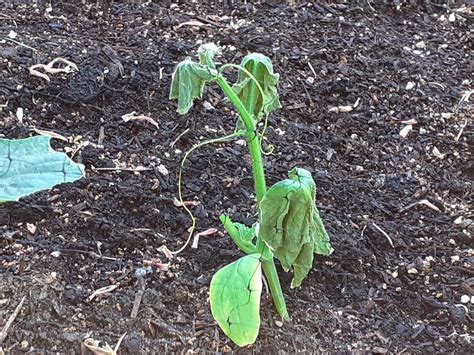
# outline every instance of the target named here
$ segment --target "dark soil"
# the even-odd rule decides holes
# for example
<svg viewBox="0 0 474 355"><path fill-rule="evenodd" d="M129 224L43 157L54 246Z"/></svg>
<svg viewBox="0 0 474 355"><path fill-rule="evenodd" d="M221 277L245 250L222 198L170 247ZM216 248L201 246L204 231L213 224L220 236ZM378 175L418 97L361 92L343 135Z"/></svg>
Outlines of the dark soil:
<svg viewBox="0 0 474 355"><path fill-rule="evenodd" d="M27 298L1 346L5 352L79 352L81 341L88 337L114 345L125 332L121 353L164 351L224 351L239 350L220 331L211 317L208 302L209 281L216 271L241 255L219 224L218 215L224 212L240 222L252 224L256 213L247 147L233 143L211 145L196 152L186 164L184 189L187 200L195 200L199 232L215 226L220 232L200 239L198 250L189 248L170 261L159 249L163 244L173 251L183 245L190 221L184 210L173 203L177 190L177 171L183 152L199 141L232 132L236 116L215 85L207 89L205 98L216 110L200 102L184 118L175 113L176 103L168 100L171 75L176 62L194 54L200 43L213 41L223 49L222 62L238 62L250 50L269 55L281 77L280 90L283 109L271 115L266 143L275 145L275 154L265 157L268 184L281 180L294 165L311 170L318 184L317 202L336 251L329 258L317 257L312 271L300 289L289 289L291 274L280 273L292 321L281 326L269 295L263 295L261 333L251 352L313 352L358 351L380 353L471 352L472 303L460 303L474 293L472 233L472 161L470 157L473 105L463 99L472 88L472 50L468 31L474 15L464 7L452 13L436 5L432 14L424 8L344 5L303 5L299 6L239 5L227 8L198 5L114 4L107 8L54 2L51 12L40 5L5 6L0 12L0 134L11 139L35 135L34 128L53 131L70 139L69 143L54 139L54 148L74 154L74 160L86 166L87 177L73 184L63 185L1 207L0 329L23 297ZM27 72L30 65L52 61L57 56L76 62L79 73L52 74L50 83ZM160 129L145 121L123 122L122 115L134 112L156 119ZM89 300L95 289L117 284L117 289ZM136 318L131 317L134 300L144 286L144 293ZM351 105L359 103L352 112L336 113L332 107ZM135 272L151 263L154 271L138 279ZM115 167L133 169L145 167L145 171L95 170ZM404 139L399 131L411 122L414 127ZM22 124L16 117L17 108L25 109ZM13 41L5 39L12 30L17 34Z"/></svg>

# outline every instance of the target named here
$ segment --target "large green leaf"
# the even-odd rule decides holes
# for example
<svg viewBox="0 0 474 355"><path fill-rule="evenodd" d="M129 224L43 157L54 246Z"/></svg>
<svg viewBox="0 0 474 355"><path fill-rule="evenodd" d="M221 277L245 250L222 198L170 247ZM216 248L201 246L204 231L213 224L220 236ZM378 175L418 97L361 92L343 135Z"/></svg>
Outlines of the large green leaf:
<svg viewBox="0 0 474 355"><path fill-rule="evenodd" d="M42 136L36 136L30 138L14 140L4 139L0 139L0 203L11 201L18 201L19 198L26 196L38 191L49 189L58 184L76 181L84 176L84 166L74 163L66 154L54 151L50 146L50 137Z"/></svg>
<svg viewBox="0 0 474 355"><path fill-rule="evenodd" d="M210 80L216 77L218 71L202 64L194 62L188 58L178 64L173 74L169 99L178 99L178 107L177 112L181 114L186 114L192 106L194 99L201 99L206 81ZM210 53L206 51L204 59L209 58Z"/></svg>
<svg viewBox="0 0 474 355"><path fill-rule="evenodd" d="M257 53L252 53L244 57L240 65L253 75L259 84L264 94L264 98L254 82L244 71L240 70L237 82L233 86L234 91L247 108L255 121L260 121L264 116L273 111L281 108L277 87L279 79L279 75L273 72L273 67L269 58L264 55Z"/></svg>
<svg viewBox="0 0 474 355"><path fill-rule="evenodd" d="M225 334L236 344L240 347L251 344L257 339L260 323L260 317L259 312L262 287L260 254L252 254L241 258L219 270L212 279L210 287L210 297L211 311L214 318Z"/></svg>
<svg viewBox="0 0 474 355"><path fill-rule="evenodd" d="M315 204L316 186L310 172L304 169L296 168L289 173L289 178L275 184L266 193L260 204L260 217L259 236L272 250L274 254L280 261L285 271L293 268L294 276L290 287L298 287L312 268L313 257L314 253L325 255L331 254L333 250L330 243L330 239L324 227Z"/></svg>

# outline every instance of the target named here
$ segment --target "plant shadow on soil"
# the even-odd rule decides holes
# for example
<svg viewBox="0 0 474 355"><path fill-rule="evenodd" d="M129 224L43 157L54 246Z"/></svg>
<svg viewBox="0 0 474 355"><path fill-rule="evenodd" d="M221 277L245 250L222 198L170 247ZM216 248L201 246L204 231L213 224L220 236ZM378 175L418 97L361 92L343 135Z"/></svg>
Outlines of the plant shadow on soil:
<svg viewBox="0 0 474 355"><path fill-rule="evenodd" d="M309 351L427 352L470 351L468 324L472 319L472 305L460 303L462 295L473 295L472 255L468 207L472 200L471 165L468 160L473 128L467 122L474 109L461 99L470 87L468 28L472 23L472 12L458 12L452 23L447 12L432 14L421 9L348 5L257 6L240 4L227 8L200 5L174 6L118 4L101 9L61 2L46 12L44 7L29 5L7 6L0 15L2 35L15 30L18 41L35 50L6 40L0 44L0 70L1 135L19 139L34 134L32 127L52 131L74 139L75 145L54 141L55 149L74 148L74 159L87 167L87 178L0 207L1 241L0 319L2 327L23 295L27 299L2 345L5 351L78 351L86 335L113 345L126 332L121 348L122 353L161 351L240 351L244 352ZM269 184L280 181L294 165L311 170L318 186L317 202L336 251L329 258L317 257L312 271L300 289L289 289L291 275L279 270L292 321L278 327L270 295L262 295L262 329L254 347L239 350L217 329L208 307L208 285L214 272L241 255L220 226L218 215L225 212L238 222L252 224L256 214L247 148L233 142L200 149L186 162L184 185L186 199L200 202L194 209L200 231L216 226L222 232L200 239L198 250L189 248L171 261L157 249L164 244L175 251L186 239L187 214L173 203L177 190L177 170L184 151L200 140L232 132L236 117L215 86L207 89L204 97L214 109L198 102L187 117L179 117L168 97L171 74L177 62L194 54L199 44L209 40L223 48L222 62L237 62L250 50L269 55L281 76L280 93L284 108L271 115L266 143L275 145L275 154L265 157ZM76 62L79 73L52 75L50 83L28 74L27 67L59 56ZM145 290L136 319L130 316L140 284L134 271L151 261L154 266L169 263L169 270L155 270L144 277ZM121 116L133 111L151 116L159 123L159 129L144 121L123 122ZM92 291L115 283L119 288L89 301ZM360 104L349 113L328 112L331 107L353 104L359 99ZM118 166L150 168L142 172L98 170ZM398 133L407 124L414 126L405 139ZM21 124L14 114L20 106L26 115ZM432 204L411 205L425 199ZM434 148L444 154L443 158L432 153Z"/></svg>

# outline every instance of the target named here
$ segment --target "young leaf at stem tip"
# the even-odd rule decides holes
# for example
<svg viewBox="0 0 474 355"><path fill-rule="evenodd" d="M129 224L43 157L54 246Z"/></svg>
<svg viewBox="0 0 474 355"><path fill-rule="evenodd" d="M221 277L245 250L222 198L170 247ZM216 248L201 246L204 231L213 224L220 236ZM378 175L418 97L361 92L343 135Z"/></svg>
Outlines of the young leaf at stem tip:
<svg viewBox="0 0 474 355"><path fill-rule="evenodd" d="M254 120L257 122L263 119L266 115L275 110L281 108L277 87L280 75L273 72L273 66L269 58L264 55L257 53L251 53L243 58L240 66L243 67L254 76L262 88L264 94L263 98L260 91L256 89L255 84L244 71L240 70L237 82L233 85L233 89L236 94L243 103L253 102L253 107L249 107L249 112Z"/></svg>
<svg viewBox="0 0 474 355"><path fill-rule="evenodd" d="M220 51L218 47L213 43L202 44L198 49L198 53L200 60L200 64L208 66L210 68L215 69L216 67L214 61L214 59L215 55L220 54Z"/></svg>
<svg viewBox="0 0 474 355"><path fill-rule="evenodd" d="M214 79L217 75L217 71L207 66L192 61L192 60L188 58L178 64L172 77L171 89L169 99L178 99L178 107L177 112L181 114L186 114L192 106L194 100L202 98L205 82Z"/></svg>
<svg viewBox="0 0 474 355"><path fill-rule="evenodd" d="M260 254L252 254L243 257L219 270L212 278L210 288L210 295L211 311L214 318L225 334L236 344L241 347L254 343L258 335L260 324L260 299L262 288L262 279Z"/></svg>
<svg viewBox="0 0 474 355"><path fill-rule="evenodd" d="M274 184L266 193L260 205L260 216L259 237L272 249L274 256L279 259L284 270L288 271L292 266L294 274L291 287L298 287L312 268L313 257L314 253L325 255L331 254L333 250L330 243L330 239L325 229L315 204L316 186L310 172L304 169L296 168L289 172L289 178Z"/></svg>

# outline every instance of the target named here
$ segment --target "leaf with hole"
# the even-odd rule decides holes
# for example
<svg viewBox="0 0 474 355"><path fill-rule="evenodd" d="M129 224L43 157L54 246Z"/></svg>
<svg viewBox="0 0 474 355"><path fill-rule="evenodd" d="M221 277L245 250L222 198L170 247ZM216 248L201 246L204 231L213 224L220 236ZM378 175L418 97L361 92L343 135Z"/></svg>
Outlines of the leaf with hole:
<svg viewBox="0 0 474 355"><path fill-rule="evenodd" d="M50 137L42 136L29 137L31 138L14 140L6 139L0 139L0 203L12 201L17 201L22 197L26 196L38 191L49 189L58 184L72 182L77 180L84 176L84 166L75 163L64 153L54 151L50 146Z"/></svg>
<svg viewBox="0 0 474 355"><path fill-rule="evenodd" d="M260 317L259 313L260 305L260 299L262 288L262 280L260 254L252 254L241 258L219 270L212 278L210 288L210 295L211 311L213 316L225 334L236 344L240 347L251 344L257 339L260 325Z"/></svg>

